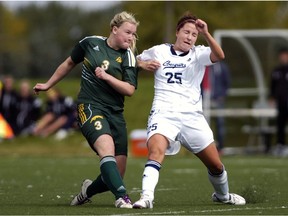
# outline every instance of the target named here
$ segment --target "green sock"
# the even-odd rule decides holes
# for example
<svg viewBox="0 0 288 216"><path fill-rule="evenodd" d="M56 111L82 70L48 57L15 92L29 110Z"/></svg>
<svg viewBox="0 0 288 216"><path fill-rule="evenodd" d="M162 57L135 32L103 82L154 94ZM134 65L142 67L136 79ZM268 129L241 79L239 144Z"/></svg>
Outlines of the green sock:
<svg viewBox="0 0 288 216"><path fill-rule="evenodd" d="M102 177L100 174L96 179L96 180L93 181L92 184L88 187L86 192L88 197L89 198L96 194L102 193L108 191L109 191L109 189L105 183L103 182Z"/></svg>
<svg viewBox="0 0 288 216"><path fill-rule="evenodd" d="M102 158L100 162L100 167L101 173L103 180L111 192L114 194L116 199L117 199L126 195L126 189L122 180L122 178L118 170L116 163L115 157L113 156L107 156L103 158Z"/></svg>

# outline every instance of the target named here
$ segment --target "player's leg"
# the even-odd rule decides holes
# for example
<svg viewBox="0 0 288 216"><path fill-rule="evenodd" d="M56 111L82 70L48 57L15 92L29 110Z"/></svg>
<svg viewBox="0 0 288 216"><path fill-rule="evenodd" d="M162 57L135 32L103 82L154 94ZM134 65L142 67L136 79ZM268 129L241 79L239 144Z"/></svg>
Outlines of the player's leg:
<svg viewBox="0 0 288 216"><path fill-rule="evenodd" d="M172 155L177 153L180 149L180 145L176 142L174 142L179 131L182 125L181 124L178 113L158 110L159 111L151 110L148 122L148 139L147 143L148 151L148 159L145 166L142 178L142 192L140 200L134 203L133 208L153 208L154 192L159 179L159 172L164 159L166 153Z"/></svg>
<svg viewBox="0 0 288 216"><path fill-rule="evenodd" d="M245 199L238 195L229 193L229 189L227 173L220 159L217 148L213 140L213 135L212 131L205 118L202 114L198 113L194 113L189 117L182 121L184 126L179 137L180 141L187 149L195 154L204 164L208 170L208 177L214 189L215 193L213 194L213 201L217 201L214 198L217 198L217 200L225 203L236 204L240 205L245 204Z"/></svg>
<svg viewBox="0 0 288 216"><path fill-rule="evenodd" d="M210 144L210 145L200 152L195 155L204 163L208 170L208 176L210 181L214 188L216 195L221 199L228 199L229 197L229 190L227 174L222 163L218 154L218 151L214 142Z"/></svg>
<svg viewBox="0 0 288 216"><path fill-rule="evenodd" d="M131 202L127 194L126 188L124 184L121 176L119 172L114 154L115 150L113 139L110 135L109 135L103 134L105 135L100 136L95 143L94 146L100 158L100 167L102 179L105 183L109 189L114 195L116 200L115 205L116 207L123 208L132 208Z"/></svg>
<svg viewBox="0 0 288 216"><path fill-rule="evenodd" d="M128 140L126 123L125 121L122 113L118 113L116 116L115 112L113 115L106 114L106 115L110 115L105 119L108 121L109 125L110 133L112 134L115 146L115 157L117 165L117 167L122 178L123 179L125 174L127 161L128 145ZM100 174L87 189L87 193L88 197L91 197L96 194L105 192L110 190L107 186L103 181L101 174Z"/></svg>
<svg viewBox="0 0 288 216"><path fill-rule="evenodd" d="M159 172L161 168L161 164L163 161L165 156L165 152L167 148L169 143L167 139L167 138L162 135L158 134L154 134L154 135L150 137L147 144L148 148L148 159L145 165L145 166L142 178L142 192L140 200L139 200L133 204L133 208L153 208L154 192L159 179Z"/></svg>
<svg viewBox="0 0 288 216"><path fill-rule="evenodd" d="M183 121L183 127L179 136L178 135L179 139L185 148L192 152L204 163L208 170L209 175L209 179L213 186L217 195L218 195L222 198L228 198L229 194L227 176L219 156L218 151L214 142L213 133L205 118L202 114L198 113L193 113L187 116Z"/></svg>
<svg viewBox="0 0 288 216"><path fill-rule="evenodd" d="M114 154L115 153L113 139L109 134L104 134L99 137L93 145L100 159L100 168L101 174L94 182L94 187L89 187L92 185L92 181L87 182L87 180L84 181L82 187L81 192L72 200L71 205L80 205L86 202L91 196L95 194L95 184L97 184L96 190L99 190L96 192L101 192L102 188L99 188L99 185L102 184L108 188L114 195L116 200L114 205L119 208L132 208L131 201L127 195L127 192L121 176L119 172Z"/></svg>
<svg viewBox="0 0 288 216"><path fill-rule="evenodd" d="M214 142L213 142L203 150L195 155L204 163L208 170L208 177L213 187L215 192L212 195L212 200L215 202L219 202L236 205L245 205L246 203L245 199L237 194L229 193L228 176L224 166L222 163L218 154L218 151Z"/></svg>
<svg viewBox="0 0 288 216"><path fill-rule="evenodd" d="M105 183L104 183L101 173L92 183L87 189L87 195L89 198L97 194L109 191L109 189ZM127 156L125 155L119 155L115 156L117 167L122 178L123 180L125 173L127 161Z"/></svg>
<svg viewBox="0 0 288 216"><path fill-rule="evenodd" d="M116 160L115 155L115 147L114 142L110 128L110 126L107 119L100 111L94 110L87 103L86 105L78 105L78 114L80 121L80 128L83 134L87 140L93 150L99 155L100 159L100 169L101 173L98 177L93 183L93 187L91 186L93 181L83 189L84 193L86 199L88 199L93 195L97 193L104 192L108 189L115 195L116 200L115 205L120 208L132 208L131 202L129 198L126 194L126 189L124 186L123 181L118 169ZM126 159L119 159L117 155L117 160L122 163L125 162L125 164L121 165L120 164L121 172L125 171L125 169L121 168L122 166L126 167ZM71 205L78 205L77 198L74 198L71 203ZM125 143L126 147L126 155L124 154L125 158L127 154L127 143ZM87 120L86 116L91 116ZM80 196L78 194L76 197ZM73 201L76 199L75 203ZM100 187L103 186L103 189ZM87 196L89 193L89 197Z"/></svg>

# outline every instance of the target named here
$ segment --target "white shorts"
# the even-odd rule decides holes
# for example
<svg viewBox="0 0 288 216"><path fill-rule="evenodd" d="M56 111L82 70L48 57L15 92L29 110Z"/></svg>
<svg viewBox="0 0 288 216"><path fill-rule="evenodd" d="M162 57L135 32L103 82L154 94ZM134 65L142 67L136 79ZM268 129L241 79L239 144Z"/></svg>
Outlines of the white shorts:
<svg viewBox="0 0 288 216"><path fill-rule="evenodd" d="M170 111L160 110L151 110L150 115L148 120L147 131L147 141L153 134L160 134L166 137L169 141L169 145L166 151L166 155L173 155L177 154L180 150L181 144L188 150L196 154L203 150L210 144L214 141L213 133L204 116L203 113L197 112L188 112L182 113Z"/></svg>

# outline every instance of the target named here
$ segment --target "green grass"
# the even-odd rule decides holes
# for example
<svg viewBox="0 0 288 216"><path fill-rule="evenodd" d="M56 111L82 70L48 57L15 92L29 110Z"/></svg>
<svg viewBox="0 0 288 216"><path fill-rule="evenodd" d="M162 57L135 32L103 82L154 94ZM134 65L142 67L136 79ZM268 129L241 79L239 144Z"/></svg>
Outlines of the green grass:
<svg viewBox="0 0 288 216"><path fill-rule="evenodd" d="M177 156L167 157L163 166L156 192L156 198L153 210L115 209L112 193L103 193L92 198L93 202L82 206L73 207L69 206L72 196L79 192L80 186L84 178L94 179L99 173L99 160L90 149L80 132L75 132L67 138L57 142L53 136L47 138L23 137L0 142L0 215L7 215L288 215L288 175L287 168L288 158L276 158L268 156L258 155L224 156L223 161L229 174L230 191L243 195L249 204L242 206L235 206L216 204L211 201L212 187L208 181L206 168L196 157L182 151ZM128 133L137 128L145 128L153 96L153 80L148 78L140 78L137 92L130 98L126 98L125 115L127 122ZM141 185L141 177L146 159L142 158L129 157L125 181L131 200L136 201L139 197ZM243 133L239 132L242 125L250 122L252 119L229 119L227 123L227 137L225 146L244 146L248 138ZM66 79L58 87L66 94L76 97L79 87L79 81ZM45 93L39 96L45 98Z"/></svg>
<svg viewBox="0 0 288 216"><path fill-rule="evenodd" d="M230 185L230 191L243 195L249 204L242 206L235 206L216 204L211 201L212 187L208 181L206 169L202 163L194 156L182 152L178 155L167 157L163 165L155 196L156 198L153 210L116 209L113 204L114 200L110 192L97 195L92 198L92 203L74 207L69 206L72 196L79 192L81 182L85 178L95 179L99 172L99 160L87 146L80 134L75 133L63 141L55 141L53 137L45 139L27 137L9 141L0 142L0 215L7 215L123 215L161 215L282 215L288 215L288 189L287 185L288 179L287 166L288 158L277 158L265 156L226 156L222 158L228 172ZM136 201L139 197L143 168L146 158L129 157L125 183L132 200Z"/></svg>

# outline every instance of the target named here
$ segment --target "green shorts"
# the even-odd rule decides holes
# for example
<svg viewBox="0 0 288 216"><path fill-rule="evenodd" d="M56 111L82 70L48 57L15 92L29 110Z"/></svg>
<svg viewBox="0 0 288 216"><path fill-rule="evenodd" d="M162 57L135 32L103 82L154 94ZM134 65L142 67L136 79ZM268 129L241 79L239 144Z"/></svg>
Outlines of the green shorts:
<svg viewBox="0 0 288 216"><path fill-rule="evenodd" d="M104 134L108 134L111 135L114 141L115 149L115 155L127 155L128 149L128 143L126 123L122 112L116 112L112 110L104 109L99 109L99 107L95 107L91 104L78 104L77 111L78 109L78 122L82 133L88 142L91 148L97 153L93 146L98 137Z"/></svg>

